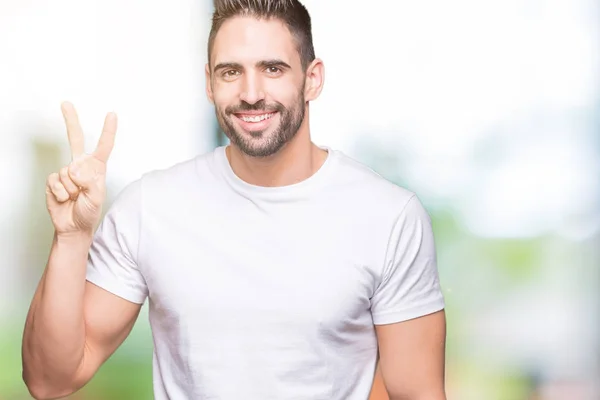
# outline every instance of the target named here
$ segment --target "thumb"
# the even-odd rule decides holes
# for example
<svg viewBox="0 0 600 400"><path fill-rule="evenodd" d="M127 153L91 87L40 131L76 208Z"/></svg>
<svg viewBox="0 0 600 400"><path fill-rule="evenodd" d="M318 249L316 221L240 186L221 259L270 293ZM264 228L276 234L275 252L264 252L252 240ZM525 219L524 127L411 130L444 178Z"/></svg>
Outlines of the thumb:
<svg viewBox="0 0 600 400"><path fill-rule="evenodd" d="M102 198L104 189L104 167L100 162L96 162L92 157L87 157L83 159L76 159L70 164L68 169L69 175L75 184L82 189L83 192L87 193L93 202L97 205L102 202Z"/></svg>

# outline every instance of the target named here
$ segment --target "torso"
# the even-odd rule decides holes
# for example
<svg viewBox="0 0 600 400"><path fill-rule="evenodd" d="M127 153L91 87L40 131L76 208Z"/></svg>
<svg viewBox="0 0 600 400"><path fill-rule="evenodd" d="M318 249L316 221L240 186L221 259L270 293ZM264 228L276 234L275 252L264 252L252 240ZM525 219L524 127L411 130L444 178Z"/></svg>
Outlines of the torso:
<svg viewBox="0 0 600 400"><path fill-rule="evenodd" d="M368 195L359 199L352 182L296 198L248 196L230 188L211 168L212 159L200 159L194 167L200 172L197 185L191 185L189 176L175 179L158 176L147 180L144 191L155 186L152 196L144 195L142 214L143 223L138 262L149 290L150 320L155 341L154 380L156 399L312 399L366 400L369 394L377 360L377 342L370 310L370 299L380 282L390 226L382 225L384 210L369 209Z"/></svg>

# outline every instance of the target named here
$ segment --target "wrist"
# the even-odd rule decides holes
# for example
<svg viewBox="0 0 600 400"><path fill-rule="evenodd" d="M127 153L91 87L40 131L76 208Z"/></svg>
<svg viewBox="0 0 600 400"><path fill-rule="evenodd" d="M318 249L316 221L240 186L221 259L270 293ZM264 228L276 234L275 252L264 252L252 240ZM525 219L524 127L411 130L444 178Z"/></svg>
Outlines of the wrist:
<svg viewBox="0 0 600 400"><path fill-rule="evenodd" d="M75 245L83 245L89 247L93 240L94 233L90 229L89 231L58 232L55 231L54 237L54 241L58 244Z"/></svg>

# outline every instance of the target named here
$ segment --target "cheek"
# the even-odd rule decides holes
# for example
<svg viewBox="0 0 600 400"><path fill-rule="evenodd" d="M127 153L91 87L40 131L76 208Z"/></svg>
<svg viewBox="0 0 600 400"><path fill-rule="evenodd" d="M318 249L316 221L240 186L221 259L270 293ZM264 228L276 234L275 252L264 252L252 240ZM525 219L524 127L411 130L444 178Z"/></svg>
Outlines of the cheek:
<svg viewBox="0 0 600 400"><path fill-rule="evenodd" d="M238 85L235 83L215 83L213 87L213 98L216 105L226 105L235 104L239 98L239 94Z"/></svg>
<svg viewBox="0 0 600 400"><path fill-rule="evenodd" d="M285 84L276 84L268 85L266 91L267 99L283 104L286 108L295 107L297 106L298 100L302 94L302 87L295 83L290 82Z"/></svg>

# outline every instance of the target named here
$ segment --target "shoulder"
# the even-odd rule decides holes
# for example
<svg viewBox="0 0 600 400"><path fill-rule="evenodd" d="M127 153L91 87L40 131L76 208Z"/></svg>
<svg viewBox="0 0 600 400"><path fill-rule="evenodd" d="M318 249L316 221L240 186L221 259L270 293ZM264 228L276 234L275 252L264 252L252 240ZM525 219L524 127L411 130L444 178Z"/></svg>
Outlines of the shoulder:
<svg viewBox="0 0 600 400"><path fill-rule="evenodd" d="M187 192L197 183L201 181L206 181L215 176L216 162L216 154L218 149L213 150L179 162L170 166L164 168L151 170L145 173L136 181L131 184L139 186L144 198L149 196L160 197L170 192Z"/></svg>
<svg viewBox="0 0 600 400"><path fill-rule="evenodd" d="M154 198L171 197L178 192L188 190L193 186L193 182L197 180L206 164L207 159L213 157L211 152L178 162L167 167L148 171L124 186L122 190L118 193L111 207L126 208L138 208L143 200Z"/></svg>
<svg viewBox="0 0 600 400"><path fill-rule="evenodd" d="M335 158L334 189L346 199L352 202L357 202L364 206L368 206L373 212L388 212L392 214L397 214L404 209L411 210L415 207L414 204L417 203L417 209L421 205L416 193L385 178L370 167L338 150L332 150Z"/></svg>
<svg viewBox="0 0 600 400"><path fill-rule="evenodd" d="M144 192L149 191L163 191L167 188L182 183L187 183L197 175L198 163L207 155L203 155L182 161L165 168L152 170L145 173L139 178L139 184Z"/></svg>

